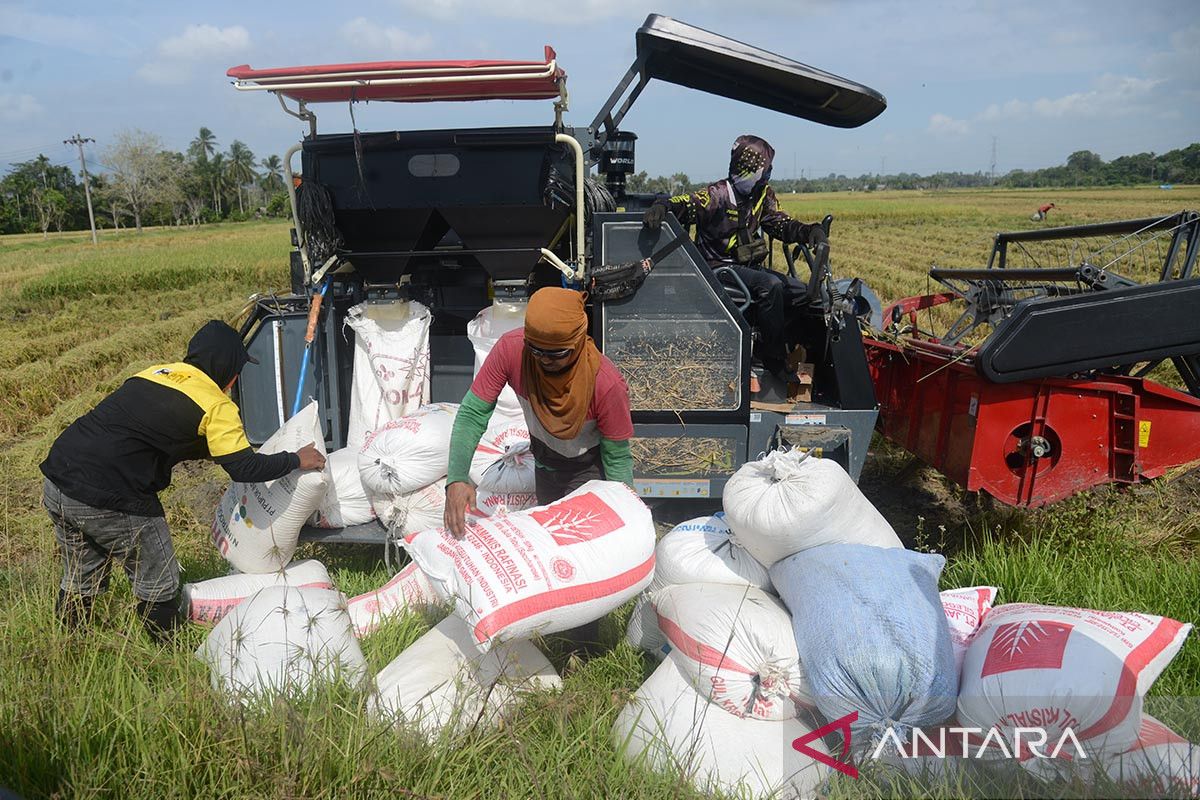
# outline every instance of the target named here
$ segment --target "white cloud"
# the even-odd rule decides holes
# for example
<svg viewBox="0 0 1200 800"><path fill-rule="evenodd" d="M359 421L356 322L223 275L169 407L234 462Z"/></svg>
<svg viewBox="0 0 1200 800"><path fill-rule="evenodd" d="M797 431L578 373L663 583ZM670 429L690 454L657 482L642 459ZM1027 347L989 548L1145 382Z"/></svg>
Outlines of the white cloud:
<svg viewBox="0 0 1200 800"><path fill-rule="evenodd" d="M1090 91L1073 93L1055 99L1041 98L1032 103L1032 112L1039 116L1055 118L1070 116L1106 116L1132 113L1162 81L1158 80L1108 75L1101 78L1096 89Z"/></svg>
<svg viewBox="0 0 1200 800"><path fill-rule="evenodd" d="M572 4L558 0L505 0L499 3L488 0L397 0L398 5L407 11L442 20L464 21L486 16L534 21L543 24L586 24L613 17L641 13L645 6L643 0L576 0Z"/></svg>
<svg viewBox="0 0 1200 800"><path fill-rule="evenodd" d="M416 35L395 27L384 27L373 23L363 17L358 17L345 23L340 32L343 39L360 50L365 50L388 55L403 55L419 53L429 50L432 45L432 37L427 33Z"/></svg>
<svg viewBox="0 0 1200 800"><path fill-rule="evenodd" d="M207 24L187 25L182 34L169 37L161 42L158 46L159 55L163 58L190 61L202 60L217 56L225 56L248 49L250 42L250 36L247 30L239 25L222 28Z"/></svg>
<svg viewBox="0 0 1200 800"><path fill-rule="evenodd" d="M44 109L33 96L26 94L0 94L0 120L10 123L16 123L29 120L43 113Z"/></svg>
<svg viewBox="0 0 1200 800"><path fill-rule="evenodd" d="M936 113L931 116L929 123L928 130L932 134L944 136L957 136L966 135L969 131L969 124L964 120L959 120L940 113Z"/></svg>
<svg viewBox="0 0 1200 800"><path fill-rule="evenodd" d="M1013 98L1002 105L996 104L990 104L979 116L979 120L990 121L1023 117L1029 113L1029 103Z"/></svg>
<svg viewBox="0 0 1200 800"><path fill-rule="evenodd" d="M160 42L156 49L158 57L140 67L136 73L147 82L163 85L176 85L185 83L193 76L193 66L225 60L247 52L251 45L250 33L243 27L238 25L222 28L206 24L187 25L181 34L170 36Z"/></svg>
<svg viewBox="0 0 1200 800"><path fill-rule="evenodd" d="M1028 118L1032 116L1054 119L1077 117L1116 116L1129 114L1152 104L1154 91L1164 82L1156 79L1106 75L1096 81L1096 86L1092 90L1071 93L1055 98L1040 98L1032 102L1012 98L1002 104L991 104L978 114L975 119L989 122Z"/></svg>

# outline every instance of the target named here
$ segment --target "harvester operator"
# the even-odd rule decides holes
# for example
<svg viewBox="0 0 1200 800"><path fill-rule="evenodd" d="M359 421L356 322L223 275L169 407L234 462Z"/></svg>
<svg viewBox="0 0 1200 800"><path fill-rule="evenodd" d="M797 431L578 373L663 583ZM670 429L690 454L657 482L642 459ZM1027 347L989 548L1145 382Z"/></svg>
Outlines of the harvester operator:
<svg viewBox="0 0 1200 800"><path fill-rule="evenodd" d="M632 458L629 441L633 434L628 387L616 367L596 347L589 334L583 294L566 288L546 287L535 292L528 303L524 327L504 334L490 351L456 415L450 442L444 525L457 537L465 535L467 511L476 505L476 491L469 478L470 463L504 386L511 386L520 401L531 438L531 451L534 457L537 501L543 505L554 502L592 479L620 481L632 485Z"/></svg>
<svg viewBox="0 0 1200 800"><path fill-rule="evenodd" d="M695 192L657 200L645 213L643 223L647 229L658 231L669 209L684 226L696 224L695 243L711 267L730 266L751 292L754 311L754 322L761 336L754 355L764 368L784 380L790 379L786 367L788 339L788 312L806 299L806 286L798 280L767 268L764 263L770 249L762 233L787 244L804 243L814 246L828 239L822 225L799 222L783 211L769 182L775 150L764 140L752 134L737 137L732 149L728 177Z"/></svg>
<svg viewBox="0 0 1200 800"><path fill-rule="evenodd" d="M89 621L95 597L106 590L113 560L119 560L130 579L139 614L149 635L160 642L181 623L176 600L180 571L158 493L170 485L172 466L188 459L213 459L237 482L259 482L277 479L296 469L323 469L325 457L310 444L296 453L258 454L247 441L237 406L227 395L247 361L255 363L234 328L212 319L191 338L183 362L151 366L132 377L62 432L39 467L45 476L43 503L53 523L64 566L55 612L68 627L79 628Z"/></svg>

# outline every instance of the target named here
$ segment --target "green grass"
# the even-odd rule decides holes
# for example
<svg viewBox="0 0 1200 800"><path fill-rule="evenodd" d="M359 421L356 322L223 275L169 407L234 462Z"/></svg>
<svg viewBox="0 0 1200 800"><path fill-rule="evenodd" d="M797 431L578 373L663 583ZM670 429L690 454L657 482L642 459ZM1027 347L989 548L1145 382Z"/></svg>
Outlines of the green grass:
<svg viewBox="0 0 1200 800"><path fill-rule="evenodd" d="M287 228L277 222L105 235L97 249L84 237L0 239L0 475L0 785L30 797L681 797L691 791L678 776L653 774L623 761L609 737L614 717L652 666L619 641L627 608L608 617L603 631L613 650L585 663L563 660L561 646L549 642L552 660L564 675L564 692L531 699L503 729L471 734L452 746L430 748L367 717L363 697L339 687L249 713L230 706L210 686L206 668L191 655L205 631L194 627L173 650L151 646L133 619L128 584L120 577L101 605L98 628L87 635L67 634L53 622L52 606L59 570L49 523L40 507L39 462L58 433L131 373L155 361L179 358L193 329L210 317L234 319L250 293L286 285ZM943 586L999 585L1001 602L1027 601L1163 614L1194 623L1200 609L1200 480L1185 470L1139 491L1098 491L1037 512L1013 511L966 498L928 470L906 473L904 454L877 443L864 487L870 493L892 484L901 495L940 497L942 503L885 510L903 534L950 555ZM1200 188L1183 187L1172 192L1143 191L889 193L787 196L784 205L809 221L833 211L834 268L838 276L863 275L885 300L924 290L931 260L982 265L995 230L1028 228L1031 207L1052 200L1062 208L1054 224L1149 215L1200 206ZM225 475L211 463L181 466L163 499L186 581L224 573L206 533ZM299 556L320 558L348 596L378 585L389 577L373 551L306 546ZM1200 644L1194 635L1154 688L1151 703L1200 695ZM930 787L869 774L860 782L836 780L830 796L863 797L964 794L954 783ZM383 628L362 643L371 669L378 671L428 628L430 620L412 616ZM1196 720L1167 708L1163 718L1197 740ZM1064 797L1089 794L1056 787Z"/></svg>

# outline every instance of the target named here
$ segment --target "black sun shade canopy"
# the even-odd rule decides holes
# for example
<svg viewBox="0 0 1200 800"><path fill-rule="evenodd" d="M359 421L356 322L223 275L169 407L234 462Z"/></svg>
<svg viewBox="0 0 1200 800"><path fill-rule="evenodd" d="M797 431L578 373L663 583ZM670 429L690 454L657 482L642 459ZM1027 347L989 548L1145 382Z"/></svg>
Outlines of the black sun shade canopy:
<svg viewBox="0 0 1200 800"><path fill-rule="evenodd" d="M650 14L636 34L637 56L645 76L736 100L833 127L854 128L869 122L885 110L887 101L881 94L866 86L715 33L661 15Z"/></svg>

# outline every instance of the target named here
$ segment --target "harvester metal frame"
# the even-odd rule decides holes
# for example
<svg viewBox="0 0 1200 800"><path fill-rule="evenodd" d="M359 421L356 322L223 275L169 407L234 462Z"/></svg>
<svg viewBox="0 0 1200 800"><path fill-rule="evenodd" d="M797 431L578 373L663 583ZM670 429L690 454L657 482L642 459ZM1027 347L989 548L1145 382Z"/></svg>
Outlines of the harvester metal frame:
<svg viewBox="0 0 1200 800"><path fill-rule="evenodd" d="M970 491L983 491L1008 505L1038 507L1106 482L1126 484L1160 476L1169 468L1200 459L1200 297L1200 277L1193 277L1200 245L1200 213L1183 211L1162 217L997 234L986 269L930 269L930 276L950 290L896 301L883 312L889 329L867 340L868 357L881 404L880 431ZM1142 284L1112 268L1166 242L1157 282ZM1011 267L1011 246L1028 258L1035 243L1072 242L1067 263ZM959 300L967 306L942 337L918 329L918 312ZM1190 395L1148 379L1149 373L1170 358ZM1099 248L1083 248L1089 240L1108 241Z"/></svg>

